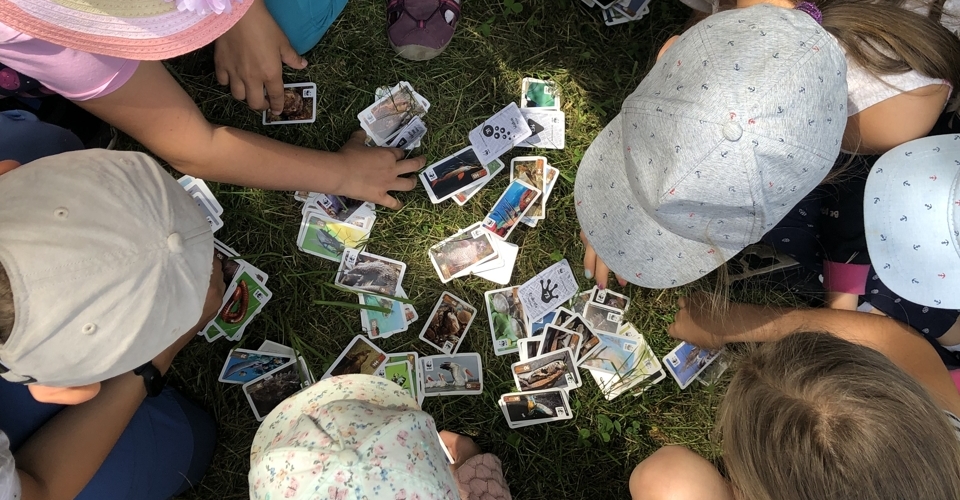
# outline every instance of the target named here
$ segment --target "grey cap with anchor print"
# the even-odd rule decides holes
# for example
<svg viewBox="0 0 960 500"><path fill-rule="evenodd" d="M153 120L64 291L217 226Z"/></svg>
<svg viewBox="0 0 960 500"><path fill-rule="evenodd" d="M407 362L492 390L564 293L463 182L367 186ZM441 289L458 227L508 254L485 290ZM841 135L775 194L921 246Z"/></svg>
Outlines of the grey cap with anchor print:
<svg viewBox="0 0 960 500"><path fill-rule="evenodd" d="M687 284L714 270L771 229L826 176L838 155L846 118L846 62L837 41L805 12L763 4L714 14L682 34L624 103L621 111L594 140L580 164L575 185L575 201L578 218L590 244L609 268L634 284L650 288L665 288Z"/></svg>

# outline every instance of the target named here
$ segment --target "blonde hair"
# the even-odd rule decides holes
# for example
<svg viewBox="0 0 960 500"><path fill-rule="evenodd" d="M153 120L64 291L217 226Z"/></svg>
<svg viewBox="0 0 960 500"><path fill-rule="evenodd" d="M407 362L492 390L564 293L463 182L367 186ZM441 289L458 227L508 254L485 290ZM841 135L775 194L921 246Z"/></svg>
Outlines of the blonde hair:
<svg viewBox="0 0 960 500"><path fill-rule="evenodd" d="M0 264L0 343L6 342L11 334L13 328L15 316L13 296L8 277L4 268Z"/></svg>
<svg viewBox="0 0 960 500"><path fill-rule="evenodd" d="M739 497L753 500L892 499L960 499L960 442L946 416L921 385L878 352L825 333L794 333L780 341L763 344L744 357L720 406L718 424L726 468Z"/></svg>

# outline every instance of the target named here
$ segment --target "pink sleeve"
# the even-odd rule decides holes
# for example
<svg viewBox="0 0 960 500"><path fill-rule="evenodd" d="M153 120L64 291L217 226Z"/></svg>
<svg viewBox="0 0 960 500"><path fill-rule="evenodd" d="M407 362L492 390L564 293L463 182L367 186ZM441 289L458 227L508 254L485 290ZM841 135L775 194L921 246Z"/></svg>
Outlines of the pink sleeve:
<svg viewBox="0 0 960 500"><path fill-rule="evenodd" d="M861 295L865 294L867 278L870 267L870 265L852 264L833 262L825 260L823 268L823 284L826 290L836 292L848 293L856 295Z"/></svg>
<svg viewBox="0 0 960 500"><path fill-rule="evenodd" d="M69 49L22 34L0 23L0 62L16 71L39 81L49 90L71 100L81 101L104 96L114 91L127 82L137 68L139 62L87 53Z"/></svg>

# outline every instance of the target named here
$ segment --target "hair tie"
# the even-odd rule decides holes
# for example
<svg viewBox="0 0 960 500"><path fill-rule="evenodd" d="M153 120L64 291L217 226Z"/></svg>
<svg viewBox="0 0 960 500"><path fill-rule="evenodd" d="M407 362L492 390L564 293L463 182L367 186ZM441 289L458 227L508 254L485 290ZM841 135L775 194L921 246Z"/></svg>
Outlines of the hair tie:
<svg viewBox="0 0 960 500"><path fill-rule="evenodd" d="M802 1L796 5L795 9L806 13L812 17L818 24L822 24L822 13L818 7L814 3L807 1Z"/></svg>

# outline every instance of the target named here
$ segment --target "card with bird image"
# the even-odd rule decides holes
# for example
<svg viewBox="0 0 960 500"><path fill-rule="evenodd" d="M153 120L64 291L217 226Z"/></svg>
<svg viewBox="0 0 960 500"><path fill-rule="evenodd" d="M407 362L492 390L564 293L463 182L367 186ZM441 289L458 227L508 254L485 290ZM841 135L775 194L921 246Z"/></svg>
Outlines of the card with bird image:
<svg viewBox="0 0 960 500"><path fill-rule="evenodd" d="M243 385L242 389L257 420L262 421L275 408L286 399L300 391L303 386L296 360L287 363Z"/></svg>
<svg viewBox="0 0 960 500"><path fill-rule="evenodd" d="M567 260L563 259L541 272L520 286L520 297L526 312L531 321L536 321L549 312L555 310L577 293L579 286Z"/></svg>
<svg viewBox="0 0 960 500"><path fill-rule="evenodd" d="M497 248L490 233L482 228L478 222L469 227L444 240L428 249L428 256L442 283L446 283L455 278L469 274L472 268L497 258Z"/></svg>
<svg viewBox="0 0 960 500"><path fill-rule="evenodd" d="M241 268L236 275L235 284L225 303L218 314L212 322L229 340L234 341L238 340L247 326L269 301L272 297L272 292L268 289L245 268Z"/></svg>
<svg viewBox="0 0 960 500"><path fill-rule="evenodd" d="M507 421L509 428L513 429L555 421L568 420L572 418L567 392L559 389L503 394L499 400L499 405Z"/></svg>
<svg viewBox="0 0 960 500"><path fill-rule="evenodd" d="M297 240L298 247L305 252L335 262L341 262L343 255L343 251L347 248L356 248L362 245L368 236L370 231L345 222L341 222L328 217L324 212L309 210L303 216Z"/></svg>
<svg viewBox="0 0 960 500"><path fill-rule="evenodd" d="M540 190L518 179L511 182L482 222L482 226L496 237L502 240L506 240L518 224L521 218L532 208L537 197L541 194Z"/></svg>
<svg viewBox="0 0 960 500"><path fill-rule="evenodd" d="M244 349L234 349L229 354L220 373L218 380L224 383L243 384L253 380L291 361L294 356Z"/></svg>
<svg viewBox="0 0 960 500"><path fill-rule="evenodd" d="M387 358L386 354L363 336L357 334L320 379L323 380L335 376L350 374L362 374L373 375L379 371Z"/></svg>
<svg viewBox="0 0 960 500"><path fill-rule="evenodd" d="M528 330L527 319L518 295L518 286L484 292L485 302L495 354L499 356L519 351L517 341L528 336Z"/></svg>
<svg viewBox="0 0 960 500"><path fill-rule="evenodd" d="M575 332L581 335L582 339L577 357L579 363L594 353L601 348L601 341L589 326L584 320L581 315L577 314L560 325L566 329Z"/></svg>
<svg viewBox="0 0 960 500"><path fill-rule="evenodd" d="M675 379L682 390L688 387L718 356L722 350L710 350L701 348L687 342L683 342L663 357L663 365L668 373Z"/></svg>
<svg viewBox="0 0 960 500"><path fill-rule="evenodd" d="M526 392L550 389L557 389L570 390L581 386L582 384L573 354L570 349L562 349L512 364L511 369L515 383L520 392Z"/></svg>
<svg viewBox="0 0 960 500"><path fill-rule="evenodd" d="M276 125L306 123L315 123L317 104L316 95L317 89L315 83L307 82L305 83L293 83L284 85L284 103L280 115L275 115L269 110L263 110L262 115L262 125Z"/></svg>
<svg viewBox="0 0 960 500"><path fill-rule="evenodd" d="M467 202L470 199L493 179L498 173L504 169L505 165L503 161L497 159L486 165L490 174L482 179L481 181L456 193L452 197L453 201L463 207Z"/></svg>
<svg viewBox="0 0 960 500"><path fill-rule="evenodd" d="M432 203L436 204L452 197L458 193L473 187L478 187L486 178L492 178L492 173L487 164L494 163L493 159L485 164L481 162L471 148L467 147L425 168L419 175L421 181Z"/></svg>
<svg viewBox="0 0 960 500"><path fill-rule="evenodd" d="M423 384L424 396L455 395L478 395L482 393L483 385L483 369L479 353L458 353L460 354L427 356L420 358L420 367Z"/></svg>
<svg viewBox="0 0 960 500"><path fill-rule="evenodd" d="M531 136L517 144L517 147L551 149L565 149L565 114L562 110L539 108L522 108L521 113L532 132Z"/></svg>
<svg viewBox="0 0 960 500"><path fill-rule="evenodd" d="M428 111L408 82L400 82L399 84L391 88L388 93L357 115L362 127L378 146L386 146L395 135L416 116L423 117Z"/></svg>
<svg viewBox="0 0 960 500"><path fill-rule="evenodd" d="M444 353L453 354L457 352L465 337L468 330L475 318L477 310L472 305L448 292L444 291L427 320L419 336L420 339Z"/></svg>
<svg viewBox="0 0 960 500"><path fill-rule="evenodd" d="M388 296L395 296L402 282L406 269L406 264L402 262L355 249L347 248L343 252L343 256L335 280L336 284L361 293L365 292Z"/></svg>
<svg viewBox="0 0 960 500"><path fill-rule="evenodd" d="M512 102L469 132L468 136L471 146L482 164L486 164L500 157L522 141L528 138L532 133L517 104Z"/></svg>
<svg viewBox="0 0 960 500"><path fill-rule="evenodd" d="M542 342L539 354L540 355L558 351L562 349L568 349L573 353L574 361L578 361L578 356L583 339L582 335L573 331L554 325L547 325L544 330L544 334L542 337Z"/></svg>
<svg viewBox="0 0 960 500"><path fill-rule="evenodd" d="M416 352L401 352L397 353L388 353L386 363L391 364L401 362L407 362L410 368L410 388L413 392L413 397L418 400L418 404L422 404L423 399L422 386L422 379L419 374L419 354Z"/></svg>
<svg viewBox="0 0 960 500"><path fill-rule="evenodd" d="M560 99L556 84L550 81L527 77L522 79L521 88L521 108L528 108L560 109Z"/></svg>
<svg viewBox="0 0 960 500"><path fill-rule="evenodd" d="M520 339L517 343L518 347L518 353L520 361L524 361L530 358L538 356L542 342L539 338L526 338Z"/></svg>

